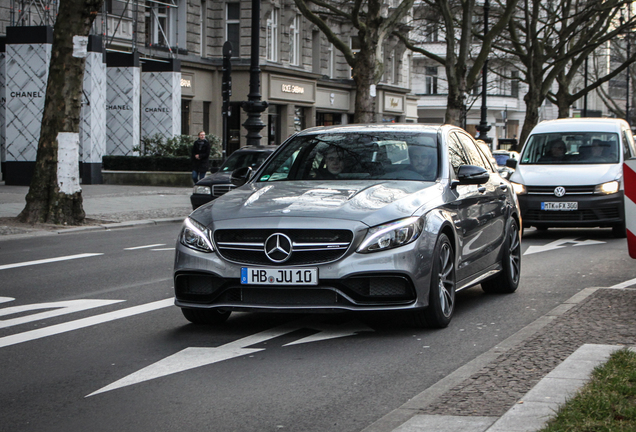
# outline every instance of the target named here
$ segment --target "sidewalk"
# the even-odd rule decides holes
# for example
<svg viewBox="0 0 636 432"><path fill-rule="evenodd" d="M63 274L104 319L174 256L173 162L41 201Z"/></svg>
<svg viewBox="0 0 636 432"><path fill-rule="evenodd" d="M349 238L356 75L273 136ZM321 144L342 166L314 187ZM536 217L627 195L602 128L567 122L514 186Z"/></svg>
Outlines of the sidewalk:
<svg viewBox="0 0 636 432"><path fill-rule="evenodd" d="M168 220L181 221L192 211L189 197L193 189L189 187L122 186L118 185L82 185L83 208L86 214L88 224L78 229L95 229L102 225L134 223L155 223ZM12 223L5 218L15 218L25 207L25 197L28 192L29 186L8 186L0 181L0 236L15 235L29 233L41 233L77 230L77 227L38 226L37 228Z"/></svg>
<svg viewBox="0 0 636 432"><path fill-rule="evenodd" d="M400 407L369 426L362 432L535 432L567 398L586 382L592 369L605 361L611 352L623 346L636 347L636 289L621 287L587 288L488 351L444 378ZM104 185L84 185L82 191L86 215L92 224L78 228L53 226L29 228L6 225L6 218L15 218L25 206L26 186L7 186L0 182L0 241L18 236L51 234L82 229L99 229L165 222L180 222L191 212L189 197L192 188Z"/></svg>
<svg viewBox="0 0 636 432"><path fill-rule="evenodd" d="M564 401L572 396L588 379L594 367L605 362L611 352L625 346L636 347L636 288L587 288L493 348L457 370L362 431L365 432L537 432Z"/></svg>

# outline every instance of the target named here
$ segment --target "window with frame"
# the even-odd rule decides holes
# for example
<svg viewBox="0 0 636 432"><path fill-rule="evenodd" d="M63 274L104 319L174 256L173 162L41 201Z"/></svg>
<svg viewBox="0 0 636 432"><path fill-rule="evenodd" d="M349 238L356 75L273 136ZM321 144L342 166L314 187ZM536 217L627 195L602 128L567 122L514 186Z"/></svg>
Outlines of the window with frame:
<svg viewBox="0 0 636 432"><path fill-rule="evenodd" d="M290 25L289 33L290 51L290 64L297 66L300 64L300 35L301 15L296 15L293 19Z"/></svg>
<svg viewBox="0 0 636 432"><path fill-rule="evenodd" d="M146 0L145 7L145 28L146 42L148 46L170 47L169 38L173 27L172 22L176 17L176 13L171 14L167 3L162 3Z"/></svg>
<svg viewBox="0 0 636 432"><path fill-rule="evenodd" d="M199 23L200 31L200 48L199 52L201 57L206 57L207 35L207 4L205 0L201 0L200 5Z"/></svg>
<svg viewBox="0 0 636 432"><path fill-rule="evenodd" d="M273 8L268 15L266 22L266 50L267 60L275 62L278 61L278 25L280 10L279 8Z"/></svg>
<svg viewBox="0 0 636 432"><path fill-rule="evenodd" d="M232 46L232 57L239 57L240 45L240 3L236 2L226 3L226 40L230 42Z"/></svg>
<svg viewBox="0 0 636 432"><path fill-rule="evenodd" d="M437 23L431 23L426 25L425 30L425 42L429 43L438 42L439 40L439 27Z"/></svg>
<svg viewBox="0 0 636 432"><path fill-rule="evenodd" d="M438 67L426 67L426 76L425 80L426 90L426 94L438 94L438 76L437 78L438 71Z"/></svg>

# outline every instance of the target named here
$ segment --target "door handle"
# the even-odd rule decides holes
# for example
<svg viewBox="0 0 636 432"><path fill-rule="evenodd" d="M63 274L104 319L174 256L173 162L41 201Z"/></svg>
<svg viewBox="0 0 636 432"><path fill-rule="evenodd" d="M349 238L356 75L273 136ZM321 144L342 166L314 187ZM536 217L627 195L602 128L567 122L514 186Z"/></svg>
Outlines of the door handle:
<svg viewBox="0 0 636 432"><path fill-rule="evenodd" d="M481 186L479 187L478 188L478 192L482 193L486 192L486 187L482 186Z"/></svg>

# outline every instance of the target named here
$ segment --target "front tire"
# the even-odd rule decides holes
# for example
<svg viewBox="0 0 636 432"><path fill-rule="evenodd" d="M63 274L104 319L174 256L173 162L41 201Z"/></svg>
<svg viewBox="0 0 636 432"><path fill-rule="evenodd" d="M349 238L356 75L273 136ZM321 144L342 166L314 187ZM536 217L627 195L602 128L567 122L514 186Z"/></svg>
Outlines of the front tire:
<svg viewBox="0 0 636 432"><path fill-rule="evenodd" d="M495 277L481 283L483 291L487 293L511 293L515 292L519 284L521 267L521 246L518 226L514 219L510 219L506 233L506 237L502 252L502 271L498 273Z"/></svg>
<svg viewBox="0 0 636 432"><path fill-rule="evenodd" d="M193 324L202 325L215 325L224 323L229 317L232 311L223 311L216 309L196 309L182 308L181 310L185 318Z"/></svg>
<svg viewBox="0 0 636 432"><path fill-rule="evenodd" d="M445 234L441 234L435 247L431 272L431 278L429 294L429 304L427 308L423 310L415 312L413 317L414 323L417 327L444 328L448 326L452 318L455 304L455 290L456 286L455 273L455 260L454 253L451 242Z"/></svg>

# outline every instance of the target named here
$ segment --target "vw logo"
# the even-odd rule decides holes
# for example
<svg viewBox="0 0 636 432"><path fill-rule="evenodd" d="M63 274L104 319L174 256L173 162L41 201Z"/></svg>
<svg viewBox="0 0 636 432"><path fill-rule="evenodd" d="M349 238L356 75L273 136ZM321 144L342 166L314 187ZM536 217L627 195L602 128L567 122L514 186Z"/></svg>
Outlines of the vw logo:
<svg viewBox="0 0 636 432"><path fill-rule="evenodd" d="M559 186L554 189L554 195L557 197L563 197L566 193L566 191L564 187Z"/></svg>
<svg viewBox="0 0 636 432"><path fill-rule="evenodd" d="M282 263L288 260L292 253L292 241L287 235L280 233L275 233L268 237L265 243L264 250L267 257L273 262L278 263Z"/></svg>

